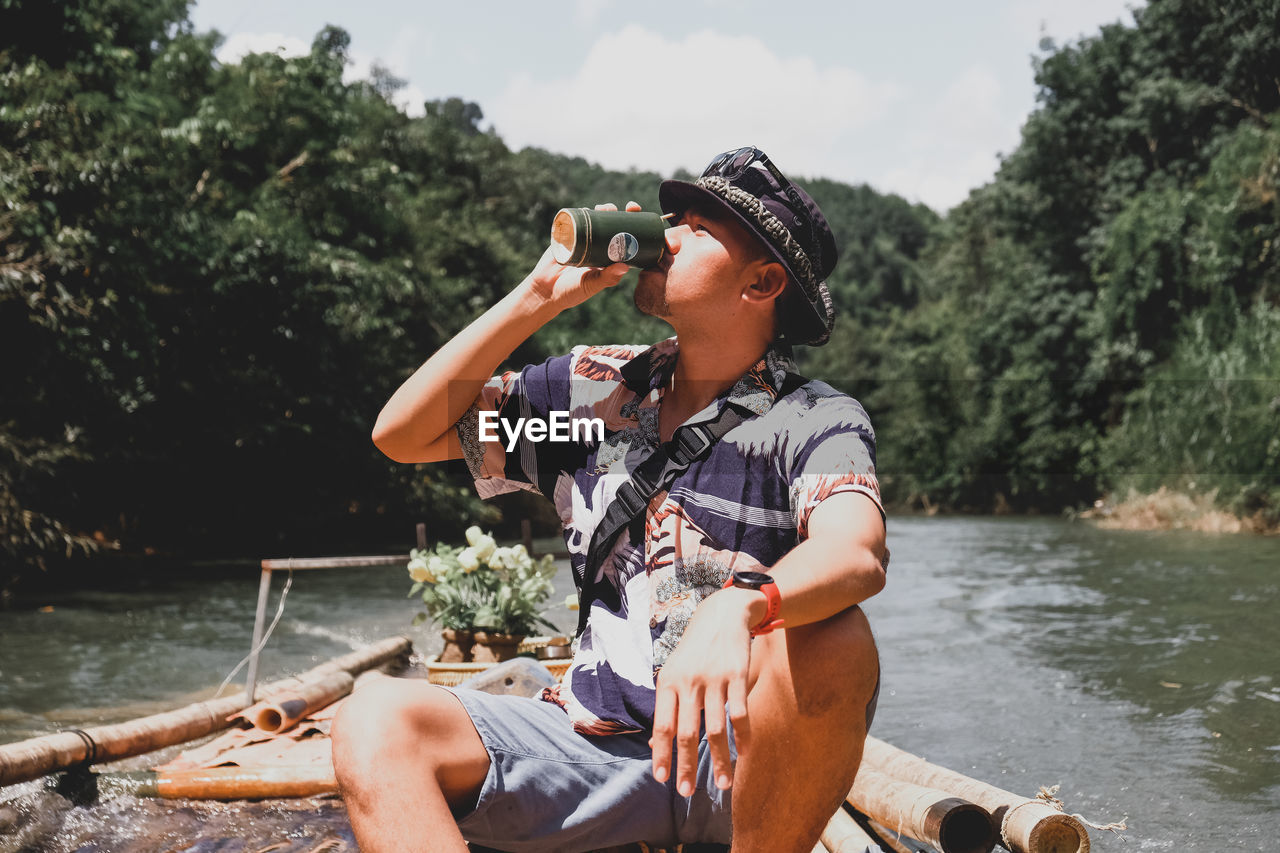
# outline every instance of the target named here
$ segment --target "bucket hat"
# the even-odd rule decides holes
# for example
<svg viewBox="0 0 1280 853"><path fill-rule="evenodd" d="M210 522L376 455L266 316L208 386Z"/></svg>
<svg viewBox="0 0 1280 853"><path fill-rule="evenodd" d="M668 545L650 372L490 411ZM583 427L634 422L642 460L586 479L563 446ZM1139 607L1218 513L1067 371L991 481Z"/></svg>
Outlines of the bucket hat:
<svg viewBox="0 0 1280 853"><path fill-rule="evenodd" d="M780 299L779 318L781 336L789 342L820 346L828 341L836 316L826 281L836 264L837 252L833 233L817 204L804 190L787 179L759 148L746 147L730 150L714 158L695 182L668 180L660 184L659 201L664 213L679 214L694 205L727 211L759 238L767 250L788 272L789 282Z"/></svg>

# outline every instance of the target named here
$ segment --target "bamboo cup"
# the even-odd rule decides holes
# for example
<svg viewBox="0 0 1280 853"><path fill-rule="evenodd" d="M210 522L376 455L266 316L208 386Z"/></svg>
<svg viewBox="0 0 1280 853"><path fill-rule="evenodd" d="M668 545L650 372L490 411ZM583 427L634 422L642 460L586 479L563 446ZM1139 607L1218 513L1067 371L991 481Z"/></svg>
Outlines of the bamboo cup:
<svg viewBox="0 0 1280 853"><path fill-rule="evenodd" d="M666 250L664 218L657 214L637 211L603 211L586 208L564 208L559 211L553 220L551 235L552 253L557 262L572 266L606 266L623 261L633 267L644 268L657 266Z"/></svg>

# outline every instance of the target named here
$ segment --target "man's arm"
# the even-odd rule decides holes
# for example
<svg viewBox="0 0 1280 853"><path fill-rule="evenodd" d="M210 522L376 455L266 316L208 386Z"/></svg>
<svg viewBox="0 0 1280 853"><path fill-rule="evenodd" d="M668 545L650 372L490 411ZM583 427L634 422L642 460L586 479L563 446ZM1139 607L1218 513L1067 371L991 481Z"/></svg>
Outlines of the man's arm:
<svg viewBox="0 0 1280 853"><path fill-rule="evenodd" d="M617 285L629 267L621 263L602 268L567 267L554 261L549 248L527 278L485 313L437 351L393 394L378 416L372 435L375 445L386 455L397 462L430 462L461 457L461 444L452 427L464 414L498 366L525 340L565 309L577 305L606 288ZM615 205L600 205L596 209L616 209ZM627 210L638 210L640 206L630 203Z"/></svg>
<svg viewBox="0 0 1280 853"><path fill-rule="evenodd" d="M695 611L678 646L659 673L653 739L654 777L663 782L670 775L671 741L677 742L677 788L683 796L692 790L696 773L697 747L704 708L713 709L704 718L717 786L728 787L733 777L723 715L715 710L727 706L740 753L748 749L749 730L746 701L750 664L749 629L765 617L768 601L760 591L730 588L713 593ZM821 621L871 597L884 587L885 526L878 506L865 495L846 491L821 500L808 517L809 536L770 569L781 597L780 617L788 628Z"/></svg>

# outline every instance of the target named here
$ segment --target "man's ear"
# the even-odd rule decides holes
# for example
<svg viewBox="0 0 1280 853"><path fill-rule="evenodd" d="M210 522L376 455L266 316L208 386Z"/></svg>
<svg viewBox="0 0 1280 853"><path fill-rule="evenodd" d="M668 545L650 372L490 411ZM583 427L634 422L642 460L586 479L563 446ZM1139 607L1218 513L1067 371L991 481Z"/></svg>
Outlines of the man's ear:
<svg viewBox="0 0 1280 853"><path fill-rule="evenodd" d="M754 272L756 276L747 285L743 292L744 298L753 302L762 302L774 300L779 297L785 288L788 280L788 275L785 269L780 263L773 261L760 262Z"/></svg>

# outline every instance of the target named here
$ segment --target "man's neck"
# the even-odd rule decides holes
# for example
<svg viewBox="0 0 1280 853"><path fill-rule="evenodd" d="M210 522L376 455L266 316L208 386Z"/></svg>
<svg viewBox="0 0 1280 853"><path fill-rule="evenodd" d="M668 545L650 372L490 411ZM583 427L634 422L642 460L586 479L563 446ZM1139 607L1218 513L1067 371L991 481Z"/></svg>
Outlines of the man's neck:
<svg viewBox="0 0 1280 853"><path fill-rule="evenodd" d="M662 440L669 440L677 427L702 410L731 386L764 356L767 347L739 340L726 340L715 342L686 342L682 337L679 341L679 352L670 386L663 395L660 417L660 429Z"/></svg>

